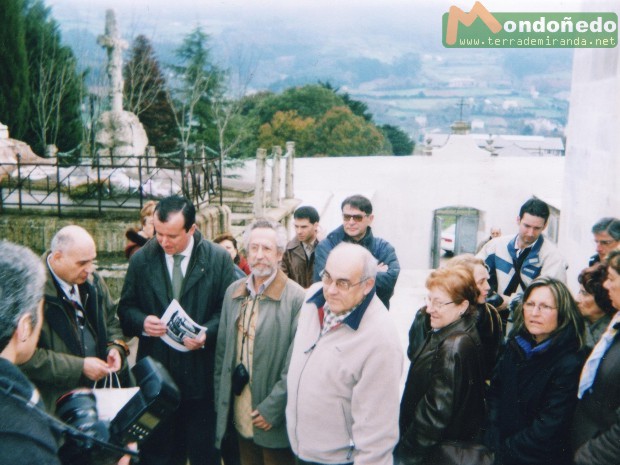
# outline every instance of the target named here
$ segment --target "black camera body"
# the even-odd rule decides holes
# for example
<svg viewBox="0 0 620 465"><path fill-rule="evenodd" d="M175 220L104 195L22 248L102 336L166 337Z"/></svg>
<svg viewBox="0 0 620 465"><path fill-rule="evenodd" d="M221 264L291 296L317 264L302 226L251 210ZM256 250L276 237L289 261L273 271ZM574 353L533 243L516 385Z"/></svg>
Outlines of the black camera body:
<svg viewBox="0 0 620 465"><path fill-rule="evenodd" d="M147 356L131 368L140 389L109 423L98 420L95 397L90 389L77 389L62 396L57 402L57 414L60 419L72 427L66 431L65 441L59 451L59 456L63 465L106 465L116 463L123 454L122 448L129 443L136 442L140 445L160 423L177 409L180 402L180 391L162 364Z"/></svg>

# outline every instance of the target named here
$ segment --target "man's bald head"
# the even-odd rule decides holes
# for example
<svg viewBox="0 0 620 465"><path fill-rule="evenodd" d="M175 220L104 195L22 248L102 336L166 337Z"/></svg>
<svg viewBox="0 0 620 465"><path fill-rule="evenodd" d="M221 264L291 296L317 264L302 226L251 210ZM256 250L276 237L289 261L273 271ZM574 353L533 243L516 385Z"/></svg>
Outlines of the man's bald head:
<svg viewBox="0 0 620 465"><path fill-rule="evenodd" d="M71 285L76 284L82 284L94 270L93 262L96 257L96 252L95 243L91 235L82 227L75 225L69 225L58 231L52 240L51 245L51 254L49 263L56 275Z"/></svg>
<svg viewBox="0 0 620 465"><path fill-rule="evenodd" d="M333 249L328 257L322 277L324 295L331 311L337 314L345 313L361 303L365 296L369 294L374 286L377 270L377 261L368 250L359 245L343 242Z"/></svg>

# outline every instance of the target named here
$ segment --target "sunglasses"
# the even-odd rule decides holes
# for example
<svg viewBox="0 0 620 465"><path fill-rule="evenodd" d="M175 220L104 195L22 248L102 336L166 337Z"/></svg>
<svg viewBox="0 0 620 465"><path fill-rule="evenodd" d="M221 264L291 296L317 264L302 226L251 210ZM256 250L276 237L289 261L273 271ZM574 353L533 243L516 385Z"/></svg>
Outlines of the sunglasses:
<svg viewBox="0 0 620 465"><path fill-rule="evenodd" d="M355 215L343 214L343 220L345 223L350 221L352 219L356 222L358 223L362 221L367 215L365 214L357 214Z"/></svg>

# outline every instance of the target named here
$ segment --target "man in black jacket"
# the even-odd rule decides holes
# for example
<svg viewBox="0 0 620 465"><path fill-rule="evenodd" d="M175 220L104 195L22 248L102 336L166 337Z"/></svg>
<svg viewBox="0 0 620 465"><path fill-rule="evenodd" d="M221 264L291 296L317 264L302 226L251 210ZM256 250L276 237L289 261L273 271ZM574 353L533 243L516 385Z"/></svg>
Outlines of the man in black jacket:
<svg viewBox="0 0 620 465"><path fill-rule="evenodd" d="M0 456L0 465L18 464L31 465L60 465L57 455L58 445L47 421L37 410L36 405L42 410L42 406L38 392L15 364L26 362L34 353L41 329L43 320L42 308L45 274L43 266L36 256L28 249L0 240L0 443L2 452Z"/></svg>
<svg viewBox="0 0 620 465"><path fill-rule="evenodd" d="M167 368L182 393L181 405L174 415L157 429L141 447L141 464L186 465L188 458L191 465L219 465L219 457L215 448L214 375L214 354L223 297L227 288L234 280L232 259L226 250L203 239L195 224L195 207L184 197L172 196L161 200L155 209L154 222L156 236L131 257L118 309L118 313L125 336L139 336L138 360L149 355L158 360ZM180 351L166 344L161 338L168 330L161 317L174 297L188 315L198 324L207 327L206 334L198 338L184 338L183 343L187 351Z"/></svg>

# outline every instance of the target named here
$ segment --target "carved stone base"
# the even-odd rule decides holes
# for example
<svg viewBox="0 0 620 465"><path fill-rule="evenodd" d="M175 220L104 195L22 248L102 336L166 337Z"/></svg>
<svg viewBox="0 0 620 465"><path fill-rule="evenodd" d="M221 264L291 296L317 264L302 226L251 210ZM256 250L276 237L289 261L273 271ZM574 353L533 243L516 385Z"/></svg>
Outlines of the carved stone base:
<svg viewBox="0 0 620 465"><path fill-rule="evenodd" d="M125 111L119 112L108 111L103 113L97 122L96 136L95 141L97 145L97 153L102 164L117 164L130 166L134 166L138 164L137 157L144 156L146 147L148 144L148 139L145 131L137 116L130 112Z"/></svg>

